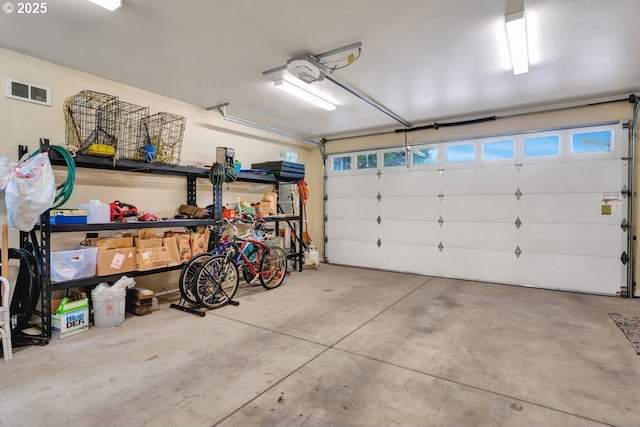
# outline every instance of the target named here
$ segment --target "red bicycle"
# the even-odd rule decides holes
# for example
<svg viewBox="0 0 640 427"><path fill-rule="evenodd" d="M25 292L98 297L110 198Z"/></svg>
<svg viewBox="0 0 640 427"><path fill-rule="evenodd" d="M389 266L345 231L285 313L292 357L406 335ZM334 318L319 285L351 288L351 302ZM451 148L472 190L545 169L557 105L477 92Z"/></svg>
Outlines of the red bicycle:
<svg viewBox="0 0 640 427"><path fill-rule="evenodd" d="M283 249L267 240L255 238L252 234L241 237L237 236L238 230L234 223L229 221L233 229L233 234L230 239L221 243L213 255L199 266L193 285L195 298L202 305L209 308L215 308L220 306L221 284L229 281L220 276L228 276L228 271L242 271L243 278L250 284L257 277L264 288L268 290L276 288L282 284L287 274L287 258ZM222 292L223 299L230 300L229 294L235 294L235 288L230 293Z"/></svg>

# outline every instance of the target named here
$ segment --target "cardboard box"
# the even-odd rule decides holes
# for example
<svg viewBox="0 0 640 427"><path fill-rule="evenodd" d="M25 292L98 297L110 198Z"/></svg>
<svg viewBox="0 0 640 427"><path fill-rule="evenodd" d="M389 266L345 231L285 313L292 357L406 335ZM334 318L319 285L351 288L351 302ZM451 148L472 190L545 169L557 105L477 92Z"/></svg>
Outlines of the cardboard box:
<svg viewBox="0 0 640 427"><path fill-rule="evenodd" d="M97 276L101 276L124 273L132 271L136 269L136 249L131 247L132 248L127 248L103 250L99 250L97 254L97 259L96 272Z"/></svg>
<svg viewBox="0 0 640 427"><path fill-rule="evenodd" d="M167 267L169 258L167 247L154 247L152 248L140 248L136 249L136 270L143 271Z"/></svg>
<svg viewBox="0 0 640 427"><path fill-rule="evenodd" d="M87 224L87 210L62 209L50 210L50 225L60 225L83 224Z"/></svg>
<svg viewBox="0 0 640 427"><path fill-rule="evenodd" d="M135 247L140 249L147 248L153 248L162 247L163 245L162 238L145 239L141 239L137 237L135 239Z"/></svg>
<svg viewBox="0 0 640 427"><path fill-rule="evenodd" d="M77 334L84 331L88 330L89 326L89 305L88 298L69 302L65 304L63 312L59 314L55 314L51 316L51 323L53 335L54 337L63 338Z"/></svg>
<svg viewBox="0 0 640 427"><path fill-rule="evenodd" d="M95 238L89 238L85 239L84 244L88 246L98 247L101 250L105 250L127 248L132 248L134 245L133 237L129 236L119 237Z"/></svg>

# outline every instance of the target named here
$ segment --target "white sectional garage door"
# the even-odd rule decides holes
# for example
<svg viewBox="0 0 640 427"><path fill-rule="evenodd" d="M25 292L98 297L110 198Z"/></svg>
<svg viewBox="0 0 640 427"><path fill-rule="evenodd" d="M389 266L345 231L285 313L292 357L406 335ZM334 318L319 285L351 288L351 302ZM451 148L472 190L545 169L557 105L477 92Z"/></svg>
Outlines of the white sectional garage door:
<svg viewBox="0 0 640 427"><path fill-rule="evenodd" d="M627 165L628 131L621 123L444 143L412 146L409 153L403 148L331 155L328 159L326 253L330 263L367 267L429 275L613 295L626 285L626 265L620 260L626 256L627 238L626 230L628 169Z"/></svg>

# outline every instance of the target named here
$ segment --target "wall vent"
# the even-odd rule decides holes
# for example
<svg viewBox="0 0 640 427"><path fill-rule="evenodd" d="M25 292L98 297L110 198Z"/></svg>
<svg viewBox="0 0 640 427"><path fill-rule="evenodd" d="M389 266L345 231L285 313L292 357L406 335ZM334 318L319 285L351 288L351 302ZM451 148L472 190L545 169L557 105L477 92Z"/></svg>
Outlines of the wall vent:
<svg viewBox="0 0 640 427"><path fill-rule="evenodd" d="M29 83L21 82L8 78L6 78L6 87L5 94L7 98L16 99L42 105L51 106L51 89L46 87L38 86Z"/></svg>

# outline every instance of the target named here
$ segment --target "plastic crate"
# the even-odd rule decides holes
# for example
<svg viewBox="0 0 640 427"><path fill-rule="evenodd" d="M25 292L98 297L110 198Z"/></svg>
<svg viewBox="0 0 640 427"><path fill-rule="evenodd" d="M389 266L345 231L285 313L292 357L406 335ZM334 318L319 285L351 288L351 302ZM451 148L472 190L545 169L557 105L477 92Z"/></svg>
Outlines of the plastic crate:
<svg viewBox="0 0 640 427"><path fill-rule="evenodd" d="M51 252L51 282L55 283L60 282L94 276L96 275L96 264L98 248L84 248L73 250Z"/></svg>

